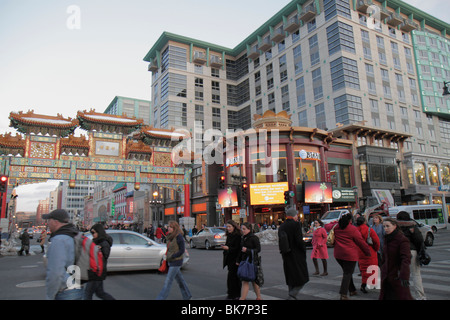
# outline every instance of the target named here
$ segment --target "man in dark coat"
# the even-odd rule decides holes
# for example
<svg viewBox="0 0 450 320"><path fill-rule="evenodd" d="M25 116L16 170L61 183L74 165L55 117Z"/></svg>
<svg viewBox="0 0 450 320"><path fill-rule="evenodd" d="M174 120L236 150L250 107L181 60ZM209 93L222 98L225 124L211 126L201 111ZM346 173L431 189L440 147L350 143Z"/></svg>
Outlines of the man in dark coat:
<svg viewBox="0 0 450 320"><path fill-rule="evenodd" d="M306 247L303 238L301 225L298 221L298 213L293 207L286 212L286 221L279 227L278 231L279 241L280 241L287 236L287 241L289 245L289 249L282 252L283 266L286 281L289 291L289 299L296 300L299 292L309 280L306 258Z"/></svg>

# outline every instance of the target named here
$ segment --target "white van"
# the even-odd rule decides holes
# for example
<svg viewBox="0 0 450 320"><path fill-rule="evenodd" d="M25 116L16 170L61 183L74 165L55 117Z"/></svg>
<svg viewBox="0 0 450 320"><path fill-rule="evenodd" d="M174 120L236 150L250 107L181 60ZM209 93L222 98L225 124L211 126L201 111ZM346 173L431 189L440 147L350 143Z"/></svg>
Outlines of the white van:
<svg viewBox="0 0 450 320"><path fill-rule="evenodd" d="M349 211L345 209L338 209L340 210L335 210L327 211L320 219L324 224L324 225L338 220L341 215L341 214L345 214L349 213Z"/></svg>
<svg viewBox="0 0 450 320"><path fill-rule="evenodd" d="M431 205L413 205L390 207L389 210L389 216L396 217L398 213L403 211L408 213L411 219L413 219L420 223L428 225L432 228L433 232L437 232L438 229L443 229L447 227L445 221L446 215L442 205L436 204Z"/></svg>

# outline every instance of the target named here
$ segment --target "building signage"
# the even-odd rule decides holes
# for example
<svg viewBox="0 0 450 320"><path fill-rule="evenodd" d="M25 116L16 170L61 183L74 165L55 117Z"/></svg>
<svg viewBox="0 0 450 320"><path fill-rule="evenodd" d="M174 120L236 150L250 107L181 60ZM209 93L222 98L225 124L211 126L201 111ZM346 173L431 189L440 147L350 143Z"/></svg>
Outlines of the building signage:
<svg viewBox="0 0 450 320"><path fill-rule="evenodd" d="M288 182L282 182L278 183L268 183L254 184L250 184L250 201L251 205L257 205L280 204L284 204L284 192L289 190Z"/></svg>
<svg viewBox="0 0 450 320"><path fill-rule="evenodd" d="M232 186L234 187L228 187L224 189L219 189L218 192L218 202L221 207L222 208L233 207L237 207L238 205L238 200L237 191L236 187Z"/></svg>
<svg viewBox="0 0 450 320"><path fill-rule="evenodd" d="M355 193L353 189L349 188L333 188L332 197L333 195L333 202L355 202Z"/></svg>
<svg viewBox="0 0 450 320"><path fill-rule="evenodd" d="M302 150L299 151L299 157L303 160L319 160L320 162L320 153L318 152L311 151L307 151L302 149Z"/></svg>

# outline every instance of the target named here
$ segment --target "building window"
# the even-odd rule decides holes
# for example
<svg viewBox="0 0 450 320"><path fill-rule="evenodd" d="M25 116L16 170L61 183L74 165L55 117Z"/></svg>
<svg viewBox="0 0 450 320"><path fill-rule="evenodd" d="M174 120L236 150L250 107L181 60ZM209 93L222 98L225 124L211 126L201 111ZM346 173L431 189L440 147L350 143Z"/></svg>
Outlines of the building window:
<svg viewBox="0 0 450 320"><path fill-rule="evenodd" d="M340 57L330 63L332 83L333 92L345 87L346 87L360 90L357 62L354 60L344 57Z"/></svg>
<svg viewBox="0 0 450 320"><path fill-rule="evenodd" d="M327 34L328 46L329 54L330 56L336 52L345 51L352 53L355 53L355 48L353 30L352 26L344 23L340 21L338 21L326 28Z"/></svg>
<svg viewBox="0 0 450 320"><path fill-rule="evenodd" d="M347 94L341 96L334 99L335 113L337 123L347 124L364 120L363 115L362 103L362 99L359 97Z"/></svg>
<svg viewBox="0 0 450 320"><path fill-rule="evenodd" d="M450 166L448 165L441 165L440 168L440 172L443 186L444 185L450 185Z"/></svg>
<svg viewBox="0 0 450 320"><path fill-rule="evenodd" d="M346 188L351 187L350 172L350 166L334 164L329 164L328 166L330 173L331 182L334 187L342 188Z"/></svg>
<svg viewBox="0 0 450 320"><path fill-rule="evenodd" d="M429 177L430 185L435 186L439 186L439 179L438 172L438 168L436 164L428 164L428 173Z"/></svg>
<svg viewBox="0 0 450 320"><path fill-rule="evenodd" d="M424 163L419 162L415 162L417 163L414 163L414 172L416 183L421 185L425 185L427 184L425 171L425 167Z"/></svg>

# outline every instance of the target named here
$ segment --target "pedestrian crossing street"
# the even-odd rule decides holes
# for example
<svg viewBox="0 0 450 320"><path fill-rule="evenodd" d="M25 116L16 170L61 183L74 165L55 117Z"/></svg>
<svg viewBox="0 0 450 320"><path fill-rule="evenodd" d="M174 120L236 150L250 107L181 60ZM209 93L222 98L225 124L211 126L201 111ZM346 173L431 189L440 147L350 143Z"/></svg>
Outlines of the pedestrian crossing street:
<svg viewBox="0 0 450 320"><path fill-rule="evenodd" d="M422 280L427 300L450 300L450 260L442 260L440 261L433 261L427 266L423 266L421 269ZM310 280L301 291L300 300L337 300L340 298L339 291L342 275L334 276L330 275L325 277L315 276L310 276ZM261 288L262 298L265 300L275 300L286 299L287 291L287 285L280 285L267 288L267 287ZM361 277L359 277L356 270L353 279L358 292L356 296L352 296L350 300L378 300L379 293L380 289L372 289L366 294L362 293L359 289L361 282ZM251 292L247 298L252 299ZM450 250L450 244L448 249Z"/></svg>

